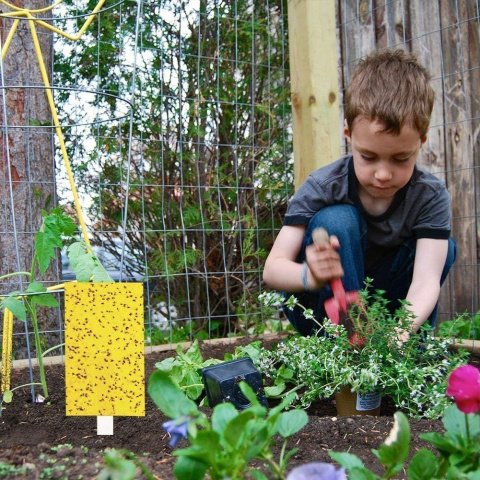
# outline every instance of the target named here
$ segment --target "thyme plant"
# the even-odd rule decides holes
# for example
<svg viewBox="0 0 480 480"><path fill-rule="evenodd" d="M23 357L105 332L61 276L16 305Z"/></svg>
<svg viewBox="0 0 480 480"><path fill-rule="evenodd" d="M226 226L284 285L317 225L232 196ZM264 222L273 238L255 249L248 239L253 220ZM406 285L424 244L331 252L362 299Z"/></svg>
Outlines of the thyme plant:
<svg viewBox="0 0 480 480"><path fill-rule="evenodd" d="M267 395L278 396L289 390L304 391L299 397L301 405L306 406L316 399L329 397L343 385L349 385L354 392L367 393L374 391L391 397L398 408L414 417L439 418L449 401L445 396L447 377L454 368L466 362L467 351L450 351L448 339L435 339L432 329L424 328L420 333L410 335L407 341L401 341L402 334L409 329L411 314L404 303L392 316L389 311L382 291L370 293L368 287L361 291L361 303L350 310L349 317L360 341L353 343L349 341L346 330L342 325L334 325L325 318L316 336L302 337L295 334L271 350L261 350L255 367L273 384L265 389ZM289 300L292 308L296 300ZM312 315L307 310L305 315Z"/></svg>

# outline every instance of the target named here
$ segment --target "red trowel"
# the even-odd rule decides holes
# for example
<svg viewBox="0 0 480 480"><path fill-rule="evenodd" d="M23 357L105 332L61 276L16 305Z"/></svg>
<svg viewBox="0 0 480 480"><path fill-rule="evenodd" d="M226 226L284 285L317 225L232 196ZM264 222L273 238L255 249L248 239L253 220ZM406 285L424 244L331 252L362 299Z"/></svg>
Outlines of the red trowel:
<svg viewBox="0 0 480 480"><path fill-rule="evenodd" d="M348 337L352 343L357 343L357 336L352 322L347 313L348 310L352 304L359 303L360 299L359 292L355 291L345 292L342 280L339 278L330 281L330 286L333 293L333 297L325 301L324 305L327 316L333 324L339 325L343 325L347 331ZM330 242L328 233L325 229L320 227L315 229L312 233L312 238L315 245L329 244Z"/></svg>

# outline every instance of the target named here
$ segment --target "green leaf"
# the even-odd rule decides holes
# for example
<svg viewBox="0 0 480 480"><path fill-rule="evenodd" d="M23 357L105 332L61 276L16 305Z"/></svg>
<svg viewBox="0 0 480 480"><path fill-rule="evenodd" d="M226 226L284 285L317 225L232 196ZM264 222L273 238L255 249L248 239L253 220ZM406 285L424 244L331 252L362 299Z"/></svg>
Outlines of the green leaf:
<svg viewBox="0 0 480 480"><path fill-rule="evenodd" d="M103 266L104 265L96 265L91 272L91 278L92 282L101 283L99 282L110 283L114 282L114 281Z"/></svg>
<svg viewBox="0 0 480 480"><path fill-rule="evenodd" d="M208 468L208 464L204 462L197 459L192 458L185 456L181 456L176 463L173 470L174 475L177 480L201 480L204 478Z"/></svg>
<svg viewBox="0 0 480 480"><path fill-rule="evenodd" d="M443 423L447 432L462 435L460 436L465 436L467 432L466 429L465 418L465 414L458 409L455 405L450 405L445 409L443 419Z"/></svg>
<svg viewBox="0 0 480 480"><path fill-rule="evenodd" d="M14 316L22 321L26 321L26 308L23 302L23 300L12 296L7 296L9 297L4 298L1 304L3 308L6 308L11 311Z"/></svg>
<svg viewBox="0 0 480 480"><path fill-rule="evenodd" d="M430 450L426 449L420 449L415 455L412 459L408 468L408 480L429 480L434 478L438 468L438 463L437 459L434 454Z"/></svg>
<svg viewBox="0 0 480 480"><path fill-rule="evenodd" d="M164 371L156 371L149 377L148 388L148 392L150 396L159 409L169 418L175 419L183 415L194 415L198 413L197 405L192 400L188 399L182 391L170 378Z"/></svg>
<svg viewBox="0 0 480 480"><path fill-rule="evenodd" d="M93 271L95 267L95 263L91 255L87 253L83 253L83 254L76 257L74 261L70 260L70 263L72 271L76 276L76 277L79 282L89 282L93 274Z"/></svg>
<svg viewBox="0 0 480 480"><path fill-rule="evenodd" d="M201 378L196 371L193 370L189 372L185 378L185 386L184 391L187 396L193 400L198 399L202 393L204 388Z"/></svg>
<svg viewBox="0 0 480 480"><path fill-rule="evenodd" d="M191 439L192 445L188 447L174 451L173 455L181 457L185 456L190 458L199 460L210 465L215 463L215 456L219 448L220 437L218 433L210 430L199 430L193 439Z"/></svg>
<svg viewBox="0 0 480 480"><path fill-rule="evenodd" d="M108 450L104 458L106 466L98 475L98 480L135 480L136 468L134 463L121 457L121 455L115 450Z"/></svg>
<svg viewBox="0 0 480 480"><path fill-rule="evenodd" d="M408 421L405 415L399 411L394 414L395 421L394 425L389 435L383 444L379 448L378 452L374 452L377 456L380 462L385 466L391 469L396 469L400 464L402 467L408 455L410 446L410 429Z"/></svg>
<svg viewBox="0 0 480 480"><path fill-rule="evenodd" d="M40 231L36 234L34 244L35 246L35 250L41 273L44 274L47 269L49 265L51 260L56 258L55 248L62 246L62 242L60 238L53 235L51 231L47 230L46 232Z"/></svg>
<svg viewBox="0 0 480 480"><path fill-rule="evenodd" d="M49 294L37 295L31 297L31 302L40 306L51 307L58 307L59 303L58 302L53 294L47 293Z"/></svg>
<svg viewBox="0 0 480 480"><path fill-rule="evenodd" d="M213 430L223 436L223 433L225 429L227 424L232 420L240 414L235 407L231 403L227 402L225 403L221 403L215 406L213 410L211 422Z"/></svg>
<svg viewBox="0 0 480 480"><path fill-rule="evenodd" d="M468 475L468 479L471 480L480 480L480 469L473 472L469 472Z"/></svg>
<svg viewBox="0 0 480 480"><path fill-rule="evenodd" d="M13 398L13 392L9 390L6 390L3 395L3 402L7 403L11 403L11 402Z"/></svg>
<svg viewBox="0 0 480 480"><path fill-rule="evenodd" d="M155 367L158 369L163 371L169 373L171 372L175 364L175 359L172 357L168 357L170 358L165 359L160 362L155 363Z"/></svg>
<svg viewBox="0 0 480 480"><path fill-rule="evenodd" d="M452 453L458 450L460 446L454 439L450 439L438 433L434 432L425 433L419 434L419 438L426 441L430 443L434 446L442 453Z"/></svg>
<svg viewBox="0 0 480 480"><path fill-rule="evenodd" d="M231 447L235 448L243 442L245 435L246 424L254 417L254 415L250 408L242 411L239 415L232 419L226 426L224 430L224 439Z"/></svg>
<svg viewBox="0 0 480 480"><path fill-rule="evenodd" d="M261 471L251 469L248 471L253 480L268 480L268 476L267 478Z"/></svg>
<svg viewBox="0 0 480 480"><path fill-rule="evenodd" d="M343 467L349 471L352 469L356 468L360 469L364 468L364 464L356 455L345 452L328 452L329 456Z"/></svg>
<svg viewBox="0 0 480 480"><path fill-rule="evenodd" d="M286 438L296 433L304 427L308 422L308 416L304 410L293 410L284 412L279 415L278 425L278 432L285 438Z"/></svg>
<svg viewBox="0 0 480 480"><path fill-rule="evenodd" d="M376 480L378 477L369 470L365 468L360 468L356 467L351 470L348 471L348 476L349 480Z"/></svg>
<svg viewBox="0 0 480 480"><path fill-rule="evenodd" d="M177 353L179 357L187 363L196 366L203 367L203 358L200 351L199 344L197 339L195 339L190 348L184 353L183 352L181 346L177 347Z"/></svg>
<svg viewBox="0 0 480 480"><path fill-rule="evenodd" d="M29 284L25 292L28 293L34 293L47 292L47 289L44 284L43 284L39 282L33 282Z"/></svg>
<svg viewBox="0 0 480 480"><path fill-rule="evenodd" d="M286 383L280 383L274 386L266 387L265 386L264 390L267 397L274 398L280 396L284 391L286 387Z"/></svg>
<svg viewBox="0 0 480 480"><path fill-rule="evenodd" d="M450 405L445 410L443 419L443 423L447 432L446 436L453 439L456 434L462 438L467 438L467 429L466 422L468 422L468 433L471 437L480 434L480 415L474 414L465 414L458 409L456 405Z"/></svg>

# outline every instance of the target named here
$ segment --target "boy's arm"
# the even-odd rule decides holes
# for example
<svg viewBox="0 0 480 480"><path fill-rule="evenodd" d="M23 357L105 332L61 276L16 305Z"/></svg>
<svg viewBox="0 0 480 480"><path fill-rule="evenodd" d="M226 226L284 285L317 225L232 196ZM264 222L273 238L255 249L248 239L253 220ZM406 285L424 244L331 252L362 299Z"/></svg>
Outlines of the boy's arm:
<svg viewBox="0 0 480 480"><path fill-rule="evenodd" d="M413 312L416 318L412 321L412 331L416 332L428 318L437 303L440 291L440 283L441 275L443 271L448 251L448 240L422 238L417 240L414 268L412 281L406 299L412 305L407 308Z"/></svg>
<svg viewBox="0 0 480 480"><path fill-rule="evenodd" d="M273 289L293 293L305 291L302 279L303 264L295 262L301 249L306 227L299 225L293 226L283 226L278 235L264 266L263 278L267 285ZM343 271L339 256L336 251L339 247L337 238L333 236L330 239L330 245L317 246L309 245L306 250L307 272L307 282L311 290L319 289L332 279L343 277Z"/></svg>

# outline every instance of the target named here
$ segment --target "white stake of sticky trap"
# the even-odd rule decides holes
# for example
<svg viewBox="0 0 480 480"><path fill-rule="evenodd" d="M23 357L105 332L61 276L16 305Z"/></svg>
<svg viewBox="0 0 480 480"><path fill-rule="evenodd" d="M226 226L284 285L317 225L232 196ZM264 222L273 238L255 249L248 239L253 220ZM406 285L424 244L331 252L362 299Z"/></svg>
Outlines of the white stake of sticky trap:
<svg viewBox="0 0 480 480"><path fill-rule="evenodd" d="M97 435L113 435L113 416L97 416Z"/></svg>

